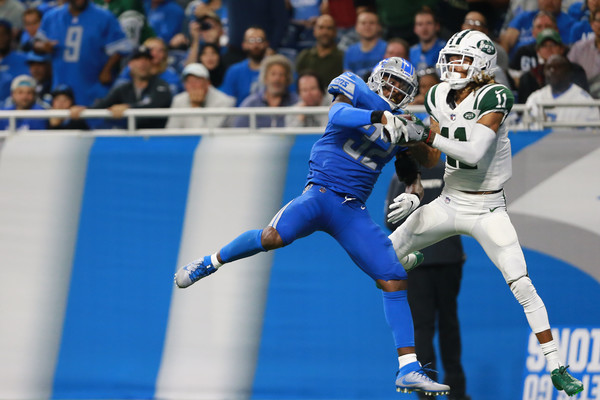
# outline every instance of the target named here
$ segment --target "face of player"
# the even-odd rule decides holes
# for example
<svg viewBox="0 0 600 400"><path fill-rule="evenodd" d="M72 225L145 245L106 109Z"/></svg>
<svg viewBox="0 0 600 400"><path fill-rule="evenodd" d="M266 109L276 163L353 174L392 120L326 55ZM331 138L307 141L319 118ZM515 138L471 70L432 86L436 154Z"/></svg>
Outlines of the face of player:
<svg viewBox="0 0 600 400"><path fill-rule="evenodd" d="M202 51L200 55L200 61L208 70L212 70L216 68L220 61L220 54L212 47L206 46Z"/></svg>
<svg viewBox="0 0 600 400"><path fill-rule="evenodd" d="M266 91L270 94L276 96L283 96L287 89L287 72L285 67L281 65L277 64L272 64L265 73L265 83Z"/></svg>
<svg viewBox="0 0 600 400"><path fill-rule="evenodd" d="M52 100L52 108L55 109L69 109L73 104L71 100L67 95L63 94L59 94L55 96L54 96Z"/></svg>
<svg viewBox="0 0 600 400"><path fill-rule="evenodd" d="M439 29L438 23L436 24L432 15L430 14L419 14L415 16L414 31L415 35L419 38L420 41L425 41L425 42L433 40L436 36Z"/></svg>
<svg viewBox="0 0 600 400"><path fill-rule="evenodd" d="M385 54L384 55L384 59L392 57L400 57L406 59L408 59L408 52L404 45L400 43L394 42L392 42L387 45Z"/></svg>
<svg viewBox="0 0 600 400"><path fill-rule="evenodd" d="M466 78L468 71L468 65L472 65L473 59L470 57L464 57L460 55L450 55L448 58L450 64L449 69L451 72L455 72L460 74L462 78Z"/></svg>
<svg viewBox="0 0 600 400"><path fill-rule="evenodd" d="M318 18L315 25L314 30L314 35L317 42L320 45L327 48L335 44L336 33L336 29L335 22L331 16L327 15L323 15Z"/></svg>
<svg viewBox="0 0 600 400"><path fill-rule="evenodd" d="M13 90L12 95L13 102L17 110L22 110L29 109L33 106L35 99L35 93L34 88L25 86L19 86Z"/></svg>
<svg viewBox="0 0 600 400"><path fill-rule="evenodd" d="M402 80L390 75L384 76L385 83L382 87L382 92L383 96L387 98L396 104L400 104L401 101L406 97L404 93L408 93L410 89L408 84Z"/></svg>
<svg viewBox="0 0 600 400"><path fill-rule="evenodd" d="M377 15L373 13L369 12L363 12L358 15L355 29L359 36L363 39L368 40L372 40L376 38L380 35L381 27L379 23Z"/></svg>
<svg viewBox="0 0 600 400"><path fill-rule="evenodd" d="M269 45L268 41L267 41L265 32L261 29L249 28L246 32L244 37L244 41L242 44L243 50L247 53L248 57L255 61L260 62L264 57Z"/></svg>
<svg viewBox="0 0 600 400"><path fill-rule="evenodd" d="M320 106L323 99L323 94L319 86L317 79L314 76L306 75L300 78L298 82L298 92L301 99L303 103L307 106Z"/></svg>

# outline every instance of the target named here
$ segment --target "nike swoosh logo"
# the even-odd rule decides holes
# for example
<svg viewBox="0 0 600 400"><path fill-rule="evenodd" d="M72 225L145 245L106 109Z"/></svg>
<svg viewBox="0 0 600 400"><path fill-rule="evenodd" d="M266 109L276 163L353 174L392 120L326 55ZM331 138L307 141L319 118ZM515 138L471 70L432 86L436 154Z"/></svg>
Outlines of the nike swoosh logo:
<svg viewBox="0 0 600 400"><path fill-rule="evenodd" d="M493 212L497 209L502 207L503 206L499 206L497 207L492 208L488 209L491 211L489 212Z"/></svg>

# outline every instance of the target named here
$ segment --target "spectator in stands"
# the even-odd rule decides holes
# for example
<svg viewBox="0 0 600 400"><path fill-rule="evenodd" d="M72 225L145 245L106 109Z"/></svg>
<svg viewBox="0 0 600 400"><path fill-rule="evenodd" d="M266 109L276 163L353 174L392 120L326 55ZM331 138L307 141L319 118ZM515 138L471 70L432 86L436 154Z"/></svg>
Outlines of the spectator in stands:
<svg viewBox="0 0 600 400"><path fill-rule="evenodd" d="M221 21L217 15L213 12L209 12L197 20L190 21L189 25L190 39L190 45L186 57L185 64L196 63L199 61L199 55L200 49L203 45L208 43L217 46L220 55L223 55L225 51L225 47L222 47L220 43L222 37L224 33Z"/></svg>
<svg viewBox="0 0 600 400"><path fill-rule="evenodd" d="M417 70L425 69L429 67L435 67L438 60L440 50L444 47L446 42L439 38L440 24L437 16L431 8L424 6L415 14L414 21L414 33L418 38L419 42L410 48L410 60Z"/></svg>
<svg viewBox="0 0 600 400"><path fill-rule="evenodd" d="M219 0L193 0L187 4L185 12L188 19L192 19L201 20L203 16L210 14L212 15L216 15L222 25L225 36L228 28L228 10L227 1ZM227 37L223 38L227 40Z"/></svg>
<svg viewBox="0 0 600 400"><path fill-rule="evenodd" d="M210 43L206 43L201 46L199 57L199 62L207 68L209 72L210 76L210 82L214 87L218 87L222 84L225 72L225 69L221 61L222 56L217 45Z"/></svg>
<svg viewBox="0 0 600 400"><path fill-rule="evenodd" d="M257 92L247 97L239 107L286 107L295 104L298 100L297 95L289 91L289 86L292 82L293 78L292 64L287 57L277 54L265 58L261 64L260 73L260 82L264 87ZM283 127L285 124L285 115L271 116L262 115L256 117L256 127ZM249 127L249 118L246 116L238 116L234 121L234 127Z"/></svg>
<svg viewBox="0 0 600 400"><path fill-rule="evenodd" d="M42 17L42 13L39 9L35 8L29 8L24 11L23 16L23 30L20 38L19 49L24 52L27 52L33 50L33 39L38 29L39 29Z"/></svg>
<svg viewBox="0 0 600 400"><path fill-rule="evenodd" d="M154 31L150 26L147 19L143 5L141 0L94 0L95 4L110 11L118 20L125 34L135 47L141 44L147 39L156 35Z"/></svg>
<svg viewBox="0 0 600 400"><path fill-rule="evenodd" d="M33 77L36 82L35 90L37 99L39 99L42 103L50 105L52 98L51 94L52 84L52 69L50 56L46 54L37 54L32 51L27 53L26 59L29 69L29 74Z"/></svg>
<svg viewBox="0 0 600 400"><path fill-rule="evenodd" d="M11 25L12 31L12 37L16 38L20 32L23 26L23 15L25 10L25 6L20 1L16 0L0 0L0 19L8 21Z"/></svg>
<svg viewBox="0 0 600 400"><path fill-rule="evenodd" d="M509 57L505 50L495 40L494 42L497 53L497 59L496 63L498 68L496 70L494 80L498 83L500 83L510 88L514 86L507 74L509 63ZM475 11L471 11L465 15L465 17L461 26L461 30L470 29L482 32L490 37L487 21L486 17L482 13Z"/></svg>
<svg viewBox="0 0 600 400"><path fill-rule="evenodd" d="M165 43L169 43L174 36L182 30L184 11L182 7L174 0L144 0L144 7L149 24L152 28L158 37L162 38Z"/></svg>
<svg viewBox="0 0 600 400"><path fill-rule="evenodd" d="M519 85L520 77L531 69L538 65L537 44L534 40L532 43L524 45L517 49L514 55L510 60L509 65L509 73L517 88ZM539 11L533 21L532 30L533 37L536 37L541 32L546 29L551 29L558 31L554 15L546 11Z"/></svg>
<svg viewBox="0 0 600 400"><path fill-rule="evenodd" d="M115 16L108 11L100 8L87 0L69 0L68 6L56 8L55 11L44 14L40 28L36 34L34 48L35 52L48 53L52 54L53 78L53 85L66 84L72 88L79 104L89 106L97 99L105 96L114 80L114 71L119 66L122 56L131 51L131 44L125 35Z"/></svg>
<svg viewBox="0 0 600 400"><path fill-rule="evenodd" d="M143 45L136 48L130 57L128 64L132 80L112 89L105 98L99 99L94 103L93 108L100 109L108 108L115 119L121 119L128 108L166 108L170 107L172 97L167 82L151 73L152 63L152 56L150 50ZM167 118L140 117L136 119L136 127L141 129L148 128L163 128L166 124ZM78 117L80 113L85 107L74 107L71 109L73 117ZM125 127L125 121L116 121L113 125L119 127Z"/></svg>
<svg viewBox="0 0 600 400"><path fill-rule="evenodd" d="M168 58L167 48L163 40L158 37L153 37L146 40L143 44L145 46L149 49L152 56L151 63L151 74L158 76L169 84L169 88L172 95L179 93L183 90L183 86L180 77L174 69L168 65L167 56ZM121 72L113 87L117 87L123 83L131 81L131 72L129 66L126 66Z"/></svg>
<svg viewBox="0 0 600 400"><path fill-rule="evenodd" d="M4 107L3 110L43 110L44 108L36 102L35 89L36 82L33 78L27 75L19 75L12 80L11 87L11 99L10 104ZM17 119L16 126L17 130L45 129L47 123L42 119ZM0 130L4 130L8 128L8 119L2 119L0 122Z"/></svg>
<svg viewBox="0 0 600 400"><path fill-rule="evenodd" d="M439 83L440 83L440 79L435 68L430 67L425 69L419 70L417 74L418 82L418 93L415 98L411 105L425 105L425 97L430 88ZM430 126L430 115L426 112L421 113L415 113L418 118L421 119L426 126Z"/></svg>
<svg viewBox="0 0 600 400"><path fill-rule="evenodd" d="M537 105L542 102L571 103L594 100L584 89L573 83L570 75L572 71L571 66L567 58L559 54L554 54L548 59L544 66L544 74L548 84L542 88L532 93L527 100L526 104L529 111L533 118L540 118L539 111ZM598 107L558 107L554 108L545 108L543 120L550 121L596 122L600 120L600 112Z"/></svg>
<svg viewBox="0 0 600 400"><path fill-rule="evenodd" d="M370 11L364 11L357 15L356 30L360 38L359 42L352 45L348 48L344 56L344 63L343 67L345 71L350 71L361 77L369 76L373 67L382 59L386 49L386 42L381 38L382 30L377 13Z"/></svg>
<svg viewBox="0 0 600 400"><path fill-rule="evenodd" d="M424 0L420 1L408 0L374 0L379 17L382 24L385 28L385 38L398 37L403 38L412 44L418 40L414 32L414 16L422 6L427 5L433 8L437 6L440 0Z"/></svg>
<svg viewBox="0 0 600 400"><path fill-rule="evenodd" d="M51 103L51 108L54 110L70 110L75 104L74 94L72 89L66 85L58 85L51 93L52 98ZM89 126L83 119L62 118L54 117L48 120L46 129L53 130L69 130L73 129L78 130L88 130Z"/></svg>
<svg viewBox="0 0 600 400"><path fill-rule="evenodd" d="M505 72L507 72L509 67L509 58L507 53L504 49L495 39L489 30L487 18L481 13L477 11L471 11L466 14L461 26L461 30L470 29L479 31L487 35L493 39L497 52L497 57L496 64Z"/></svg>
<svg viewBox="0 0 600 400"><path fill-rule="evenodd" d="M403 59L409 60L410 44L405 40L401 38L392 38L388 39L386 49L383 58L398 57L405 58Z"/></svg>
<svg viewBox="0 0 600 400"><path fill-rule="evenodd" d="M269 44L267 39L265 30L256 26L248 28L244 37L244 41L242 45L247 57L246 59L238 63L231 65L226 71L223 83L219 89L225 93L236 98L236 106L239 106L244 99L255 90L258 83L259 73L261 67L261 63L265 57Z"/></svg>
<svg viewBox="0 0 600 400"><path fill-rule="evenodd" d="M524 11L515 16L501 36L499 41L508 53L510 57L513 57L517 49L521 46L535 42L536 38L532 32L533 21L539 11ZM538 0L538 9L541 11L546 11L554 15L561 38L563 42L568 43L571 26L576 22L568 15L561 11L562 0Z"/></svg>
<svg viewBox="0 0 600 400"><path fill-rule="evenodd" d="M569 43L572 44L580 40L590 38L595 35L591 26L591 11L600 8L600 0L587 0L582 2L573 3L569 8L568 14L576 20L577 22L571 27L569 37ZM577 5L580 11L575 13L574 9L577 9Z"/></svg>
<svg viewBox="0 0 600 400"><path fill-rule="evenodd" d="M26 58L25 54L19 51L11 51L12 35L12 26L8 21L0 19L0 104L6 100L11 94L11 83L16 76L29 73L29 69L26 62Z"/></svg>
<svg viewBox="0 0 600 400"><path fill-rule="evenodd" d="M322 15L330 15L335 22L338 40L339 40L341 36L351 31L353 31L356 23L356 8L353 0L322 0L320 10Z"/></svg>
<svg viewBox="0 0 600 400"><path fill-rule="evenodd" d="M316 21L320 14L320 6L321 0L287 0L286 4L289 13L291 17L287 29L285 36L281 43L281 47L286 48L294 58L298 51L313 47L315 44L315 38L313 34Z"/></svg>
<svg viewBox="0 0 600 400"><path fill-rule="evenodd" d="M590 85L590 92L594 98L600 97L600 91L598 87L600 82L600 8L596 8L590 15L590 23L594 33L594 37L580 40L574 43L568 54L568 59L572 62L581 65L585 71L588 82Z"/></svg>
<svg viewBox="0 0 600 400"><path fill-rule="evenodd" d="M246 45L246 34L248 29L252 27L262 27L265 34L265 38L273 49L277 50L281 41L285 34L289 20L284 0L227 0L229 23L229 31L228 29L229 43L228 50L223 59L223 63L227 68L233 64L243 60L247 53L245 49Z"/></svg>
<svg viewBox="0 0 600 400"><path fill-rule="evenodd" d="M546 84L543 64L548 60L551 55L565 55L566 49L563 44L560 36L557 31L550 29L546 29L539 33L537 37L537 53L538 59L537 66L533 68L521 77L518 92L518 103L525 103L530 94L534 91L541 88ZM572 64L570 76L573 82L587 91L589 87L585 73L582 67L576 64Z"/></svg>
<svg viewBox="0 0 600 400"><path fill-rule="evenodd" d="M185 91L175 96L170 108L196 108L233 107L235 104L235 98L227 95L212 86L209 77L209 71L204 65L197 63L187 64L182 73L182 78L184 82ZM187 115L185 116L171 116L168 121L167 125L167 129L178 128L214 128L224 126L227 119L227 116L215 115L208 116L204 115Z"/></svg>
<svg viewBox="0 0 600 400"><path fill-rule="evenodd" d="M310 70L318 75L321 85L321 90L324 92L331 81L343 72L344 53L337 48L336 43L336 29L335 22L330 15L322 15L317 19L314 29L314 35L316 39L316 45L309 49L302 50L296 59L296 71L300 72Z"/></svg>
<svg viewBox="0 0 600 400"><path fill-rule="evenodd" d="M297 80L298 95L300 99L294 106L301 107L307 107L330 106L332 99L330 95L325 93L319 77L316 72L311 71L307 71L300 74ZM285 126L302 127L326 127L328 120L328 113L320 115L302 114L291 114L286 116L285 121Z"/></svg>

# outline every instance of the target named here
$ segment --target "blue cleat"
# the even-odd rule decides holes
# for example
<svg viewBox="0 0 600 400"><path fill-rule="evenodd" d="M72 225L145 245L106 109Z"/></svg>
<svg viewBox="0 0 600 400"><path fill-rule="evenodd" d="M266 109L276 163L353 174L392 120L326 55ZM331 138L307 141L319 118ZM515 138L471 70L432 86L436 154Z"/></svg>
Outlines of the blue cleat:
<svg viewBox="0 0 600 400"><path fill-rule="evenodd" d="M213 267L210 254L202 259L195 260L178 270L174 277L175 284L180 288L185 288L190 286L197 281L215 272L218 268Z"/></svg>
<svg viewBox="0 0 600 400"><path fill-rule="evenodd" d="M430 396L447 395L450 391L450 387L447 385L437 383L427 376L424 368L418 362L414 362L405 366L396 373L396 390L403 393L420 392Z"/></svg>

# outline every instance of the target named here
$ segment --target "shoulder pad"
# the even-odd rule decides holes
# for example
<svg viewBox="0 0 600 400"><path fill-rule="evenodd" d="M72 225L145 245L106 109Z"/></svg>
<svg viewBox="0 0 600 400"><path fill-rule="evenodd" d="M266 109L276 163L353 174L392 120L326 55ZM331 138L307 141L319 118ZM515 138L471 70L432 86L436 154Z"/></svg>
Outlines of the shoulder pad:
<svg viewBox="0 0 600 400"><path fill-rule="evenodd" d="M355 74L350 72L346 72L332 80L328 87L327 91L335 97L340 94L345 96L352 101L352 105L357 108L372 110L379 110L390 111L391 109L388 103L382 99L379 95L370 90L366 83L359 77Z"/></svg>
<svg viewBox="0 0 600 400"><path fill-rule="evenodd" d="M501 112L508 114L511 110L514 103L514 97L511 91L505 86L501 84L494 84L485 86L477 96L474 105L474 109L480 110L480 116L487 112Z"/></svg>

